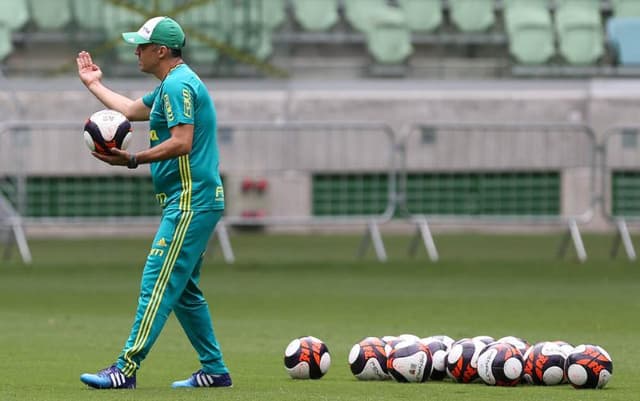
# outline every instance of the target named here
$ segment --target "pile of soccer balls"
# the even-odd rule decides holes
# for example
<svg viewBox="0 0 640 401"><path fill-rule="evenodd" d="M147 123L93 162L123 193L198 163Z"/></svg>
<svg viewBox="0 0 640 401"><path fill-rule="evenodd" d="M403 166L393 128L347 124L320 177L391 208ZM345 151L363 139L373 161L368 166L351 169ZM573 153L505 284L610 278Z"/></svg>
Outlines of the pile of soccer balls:
<svg viewBox="0 0 640 401"><path fill-rule="evenodd" d="M584 344L575 347L564 341L546 341L531 345L527 341L510 335L496 340L488 336L479 336L455 340L445 335L422 338L407 333L399 336L367 337L353 346L347 359L353 374L358 380L383 380L392 379L398 382L420 382L449 379L458 383L482 382L491 386L514 386L520 383L536 385L556 385L569 383L576 388L603 388L610 380L613 370L612 358L601 346ZM328 371L331 361L329 350L322 340L309 336L292 340L286 349L284 361L287 372L293 379L319 379Z"/></svg>

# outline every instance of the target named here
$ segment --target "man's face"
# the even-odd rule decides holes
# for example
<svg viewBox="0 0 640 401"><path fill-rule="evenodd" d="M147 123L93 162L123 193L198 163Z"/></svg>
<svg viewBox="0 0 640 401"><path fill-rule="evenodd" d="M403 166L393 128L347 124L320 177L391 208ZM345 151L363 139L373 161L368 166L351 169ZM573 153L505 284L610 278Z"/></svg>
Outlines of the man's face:
<svg viewBox="0 0 640 401"><path fill-rule="evenodd" d="M161 46L153 43L147 44L141 44L136 47L135 53L138 58L138 67L142 72L153 73L155 69L159 62L159 50Z"/></svg>

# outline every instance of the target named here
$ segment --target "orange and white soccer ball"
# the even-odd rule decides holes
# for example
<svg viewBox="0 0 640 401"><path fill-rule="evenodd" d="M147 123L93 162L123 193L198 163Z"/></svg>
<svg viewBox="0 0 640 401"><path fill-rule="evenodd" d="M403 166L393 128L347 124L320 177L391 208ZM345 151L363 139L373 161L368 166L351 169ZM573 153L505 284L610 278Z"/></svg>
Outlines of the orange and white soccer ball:
<svg viewBox="0 0 640 401"><path fill-rule="evenodd" d="M312 336L307 336L292 340L288 345L285 350L284 362L286 370L292 379L319 379L327 373L331 363L331 357L328 348L322 340Z"/></svg>

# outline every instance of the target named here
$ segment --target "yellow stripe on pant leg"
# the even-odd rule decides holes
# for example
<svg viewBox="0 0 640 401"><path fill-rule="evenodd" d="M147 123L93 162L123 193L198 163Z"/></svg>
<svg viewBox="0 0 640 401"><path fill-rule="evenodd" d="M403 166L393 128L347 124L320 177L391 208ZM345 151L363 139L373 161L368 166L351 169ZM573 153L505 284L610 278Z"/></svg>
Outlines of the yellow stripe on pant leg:
<svg viewBox="0 0 640 401"><path fill-rule="evenodd" d="M182 190L179 203L181 210L191 210L192 183L189 154L178 157L180 178L181 180Z"/></svg>
<svg viewBox="0 0 640 401"><path fill-rule="evenodd" d="M167 255L153 289L151 297L144 314L134 344L130 349L126 351L124 357L126 361L126 365L123 370L124 375L130 376L136 371L136 364L131 358L141 350L146 342L159 307L172 271L183 243L187 231L193 215L193 212L183 212L175 232L169 249Z"/></svg>
<svg viewBox="0 0 640 401"><path fill-rule="evenodd" d="M192 215L183 214L178 225L171 245L152 294L151 298L144 315L134 344L131 349L126 352L125 359L127 360L126 373L130 375L135 371L136 365L130 358L139 352L146 342L154 319L158 309L169 278L183 242L185 234L191 219Z"/></svg>
<svg viewBox="0 0 640 401"><path fill-rule="evenodd" d="M172 270L183 242L186 231L191 220L192 213L182 215L177 227L173 240L153 291L151 298L144 315L134 344L131 349L127 351L125 357L128 363L126 369L128 374L133 374L136 368L135 364L131 359L132 356L139 352L146 342L154 319L158 309Z"/></svg>

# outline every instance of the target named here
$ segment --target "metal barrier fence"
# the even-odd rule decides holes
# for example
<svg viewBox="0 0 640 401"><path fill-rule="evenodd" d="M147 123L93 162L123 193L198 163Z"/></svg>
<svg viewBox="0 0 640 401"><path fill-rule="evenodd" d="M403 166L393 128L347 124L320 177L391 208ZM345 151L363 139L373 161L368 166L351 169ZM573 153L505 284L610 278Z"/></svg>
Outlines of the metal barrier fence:
<svg viewBox="0 0 640 401"><path fill-rule="evenodd" d="M635 258L626 223L640 221L640 156L637 151L637 128L631 127L610 129L601 147L597 145L594 134L588 126L569 124L415 123L406 137L400 138L384 123L303 122L229 122L219 126L221 167L228 204L225 216L216 231L225 259L232 263L234 257L226 230L228 225L247 228L289 225L314 226L367 225L359 251L361 256L372 244L379 261L387 258L378 226L394 218L408 218L417 228L410 249L414 254L421 239L431 259L438 260L437 249L429 228L431 222L450 224L567 224L567 231L558 252L561 257L572 240L580 260L586 260L586 254L578 226L591 220L595 207L601 202L603 214L618 226L619 236L630 258ZM146 224L157 222L159 214L147 169L130 170L108 166L93 159L82 141L82 123L53 121L21 121L0 123L0 197L28 224L110 223ZM132 150L148 147L147 124L136 124ZM596 188L598 172L602 177L602 188ZM7 226L8 218L0 218L0 225Z"/></svg>
<svg viewBox="0 0 640 401"><path fill-rule="evenodd" d="M365 224L367 229L359 250L361 256L371 244L379 260L384 261L387 257L378 226L392 218L395 205L396 183L395 137L391 128L383 123L308 122L281 123L241 122L224 124L219 127L219 141L221 166L229 208L219 230L225 230L225 224L242 226L297 225L328 225ZM233 261L233 254L222 243L226 260Z"/></svg>
<svg viewBox="0 0 640 401"><path fill-rule="evenodd" d="M27 243L26 237L23 230L21 218L15 211L10 203L0 194L0 233L5 232L5 236L0 240L5 243L4 259L8 259L10 256L12 243L15 242L22 259L26 264L30 264L32 260L32 256Z"/></svg>
<svg viewBox="0 0 640 401"><path fill-rule="evenodd" d="M620 245L622 244L629 259L636 260L636 254L628 228L628 223L635 224L640 223L640 137L639 132L640 126L623 126L613 127L605 131L605 135L602 150L603 155L601 164L602 194L602 213L615 226L617 231L611 252L612 257L616 256Z"/></svg>
<svg viewBox="0 0 640 401"><path fill-rule="evenodd" d="M0 190L26 222L40 224L97 220L103 221L108 220L116 221L135 216L150 219L160 215L149 183L144 188L138 185L148 182L148 171L116 168L97 162L85 145L82 134L83 121L21 121L0 123ZM147 128L142 124L134 124L133 148L148 147ZM149 199L131 195L131 191L151 195Z"/></svg>
<svg viewBox="0 0 640 401"><path fill-rule="evenodd" d="M225 193L231 200L229 211L225 220L232 224L245 225L262 224L338 224L371 221L384 222L392 217L396 190L395 185L396 173L393 131L387 125L375 123L298 122L272 123L235 122L219 126L219 142L221 165L221 171L225 179ZM260 216L243 215L237 208L243 204L239 201L251 188L243 188L246 179L254 179L256 186L260 185L259 181L266 180L270 189L261 203L270 211Z"/></svg>
<svg viewBox="0 0 640 401"><path fill-rule="evenodd" d="M428 224L429 220L455 224L464 223L520 224L563 223L568 224L568 231L559 250L560 256L566 251L569 238L573 240L579 259L584 261L587 257L577 224L591 220L597 200L595 189L596 149L595 135L588 126L571 124L513 123L491 123L481 122L459 123L442 123L415 124L403 142L402 173L399 185L400 208L418 227L410 250L414 253L420 236L432 260L439 258Z"/></svg>
<svg viewBox="0 0 640 401"><path fill-rule="evenodd" d="M392 218L395 203L396 185L395 139L392 130L385 124L317 122L262 123L236 122L219 126L219 142L221 165L228 207L216 231L225 259L231 263L234 259L226 229L227 225L255 227L278 225L330 225L363 224L368 228L359 251L363 253L371 243L379 260L387 260L378 225ZM86 149L82 139L82 123L38 121L5 122L0 128L0 192L28 223L44 224L94 221L132 224L156 220L160 213L146 168L131 170L108 166L95 160ZM147 127L141 124L135 127L133 150L147 147Z"/></svg>
<svg viewBox="0 0 640 401"><path fill-rule="evenodd" d="M12 240L16 243L24 262L29 264L31 257L22 225L31 223L60 225L78 222L100 226L109 221L118 222L125 221L132 210L145 211L138 214L138 222L156 220L160 210L153 202L153 191L138 186L142 182L148 182L148 177L141 171L116 170L96 161L84 144L82 137L82 122L48 121L8 121L0 124L0 202L3 206L0 215L0 231L7 231L5 257L8 258ZM130 193L145 192L146 200L139 204L134 203ZM134 139L136 146L147 143L146 134Z"/></svg>

